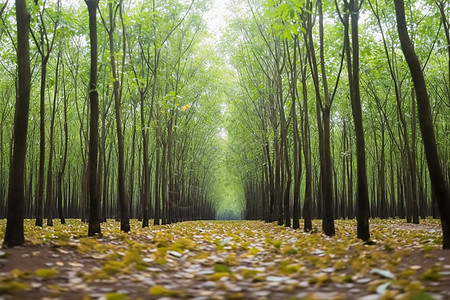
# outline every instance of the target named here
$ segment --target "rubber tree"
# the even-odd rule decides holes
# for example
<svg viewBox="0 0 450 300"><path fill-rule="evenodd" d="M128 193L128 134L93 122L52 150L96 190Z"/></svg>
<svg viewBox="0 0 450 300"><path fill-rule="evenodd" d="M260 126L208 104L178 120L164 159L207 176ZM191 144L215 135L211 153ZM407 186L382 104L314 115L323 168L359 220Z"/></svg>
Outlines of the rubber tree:
<svg viewBox="0 0 450 300"><path fill-rule="evenodd" d="M89 18L90 53L90 73L88 90L90 107L89 130L89 152L88 156L89 198L89 220L88 235L93 236L101 233L100 220L100 205L98 196L97 175L98 145L98 119L99 111L97 83L98 56L97 41L97 14L98 0L85 0L88 8Z"/></svg>
<svg viewBox="0 0 450 300"><path fill-rule="evenodd" d="M10 176L8 196L8 209L6 231L3 246L8 247L18 246L24 243L24 227L23 223L24 213L24 206L25 186L24 177L27 143L27 139L29 108L31 84L30 57L29 33L30 17L25 0L16 0L15 4L16 8L17 34L17 55L18 77L18 85L14 121L14 140L12 162L10 168Z"/></svg>
<svg viewBox="0 0 450 300"><path fill-rule="evenodd" d="M40 143L39 166L38 188L38 192L36 208L36 226L43 226L44 202L44 193L45 189L44 185L45 177L44 171L45 167L45 155L46 151L45 138L45 95L47 76L47 68L50 56L54 46L56 37L57 36L56 31L59 21L57 18L55 21L53 30L54 34L50 39L47 31L44 17L46 14L45 0L41 9L40 7L38 18L39 16L39 37L36 36L32 30L31 34L36 45L41 58L40 81Z"/></svg>
<svg viewBox="0 0 450 300"><path fill-rule="evenodd" d="M118 72L116 64L116 56L114 34L116 27L116 12L118 9L121 20L123 19L123 1L120 1L115 8L112 2L108 2L109 22L109 28L105 23L105 27L109 40L110 63L113 85L113 89L115 108L115 114L117 138L118 168L118 197L120 212L121 230L125 232L130 232L129 215L129 210L127 202L127 196L125 188L124 137L122 126L122 112L121 112L124 76L124 71L123 69L120 78ZM122 60L121 65L125 67L126 47L126 37L125 28L122 21L122 42L123 46Z"/></svg>
<svg viewBox="0 0 450 300"><path fill-rule="evenodd" d="M404 55L409 67L416 95L419 121L428 167L432 188L434 192L439 209L443 234L443 249L450 249L450 196L448 186L441 168L437 148L429 98L426 83L421 64L417 56L408 33L405 15L404 0L395 0L395 5L397 24L397 28L402 49Z"/></svg>
<svg viewBox="0 0 450 300"><path fill-rule="evenodd" d="M340 19L344 26L345 35L344 36L344 44L347 62L347 68L350 91L350 95L353 118L355 130L356 144L357 168L357 223L357 236L364 241L370 240L369 223L369 202L365 150L365 143L363 123L361 103L359 75L359 43L358 28L359 12L361 3L359 1L351 0L350 1L344 0L344 15L340 14L339 6L336 0L336 6ZM351 27L351 40L349 34L349 27ZM349 15L351 18L351 23L349 26Z"/></svg>

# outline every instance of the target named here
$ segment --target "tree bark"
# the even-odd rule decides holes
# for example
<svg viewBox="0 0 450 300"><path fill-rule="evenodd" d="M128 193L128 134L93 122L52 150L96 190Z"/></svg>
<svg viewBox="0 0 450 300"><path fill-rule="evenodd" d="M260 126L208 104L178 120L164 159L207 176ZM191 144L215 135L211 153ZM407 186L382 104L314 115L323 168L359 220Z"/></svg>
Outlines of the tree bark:
<svg viewBox="0 0 450 300"><path fill-rule="evenodd" d="M124 150L124 139L121 120L121 105L122 101L121 97L122 93L121 90L122 80L119 81L116 68L115 55L114 39L115 21L113 8L113 4L108 2L109 12L109 23L110 27L108 31L109 38L110 58L111 69L113 78L113 88L115 103L115 113L117 137L118 153L118 198L120 210L121 230L128 233L130 230L128 205L126 197L125 184ZM119 10L122 14L122 1L119 2ZM125 51L123 55L125 58ZM123 43L125 43L124 39Z"/></svg>
<svg viewBox="0 0 450 300"><path fill-rule="evenodd" d="M421 132L430 175L431 183L438 204L441 217L441 222L443 234L443 249L450 249L450 203L448 187L443 174L439 160L432 119L430 103L423 72L420 64L408 34L405 15L404 4L404 0L394 0L395 4L397 23L397 28L403 53L408 64L416 93L417 108Z"/></svg>
<svg viewBox="0 0 450 300"><path fill-rule="evenodd" d="M351 0L348 2L344 0L345 5L344 9L346 12L345 17L340 19L343 22L345 31L345 48L347 60L347 65L350 89L351 102L353 119L355 127L356 147L357 169L357 237L365 241L370 240L369 223L369 218L370 214L368 188L366 167L365 148L365 143L362 114L359 79L359 39L358 32L359 10L359 1ZM350 47L349 26L348 22L349 14L351 15L351 49Z"/></svg>
<svg viewBox="0 0 450 300"><path fill-rule="evenodd" d="M97 64L98 60L97 39L97 32L96 13L98 4L97 0L85 0L88 8L89 18L90 46L90 69L89 92L90 107L89 146L88 169L89 191L89 222L88 235L93 236L101 233L100 220L100 205L98 197L97 174L98 146L98 120L99 110L97 84Z"/></svg>
<svg viewBox="0 0 450 300"><path fill-rule="evenodd" d="M351 14L353 69L353 90L351 100L352 98L352 108L355 126L356 144L357 166L357 190L358 198L357 202L358 208L357 223L357 237L365 241L370 240L369 223L369 203L367 177L365 151L365 142L362 115L359 80L359 42L358 31L359 9L359 1L351 0L350 3L352 13Z"/></svg>
<svg viewBox="0 0 450 300"><path fill-rule="evenodd" d="M27 136L30 94L31 86L30 56L29 49L29 31L30 17L25 0L16 0L17 40L18 87L15 110L14 125L14 142L12 160L10 168L10 175L8 199L8 215L5 236L2 246L9 247L20 245L24 243L24 225L23 227L25 186L24 177L27 142Z"/></svg>
<svg viewBox="0 0 450 300"><path fill-rule="evenodd" d="M54 150L53 145L54 131L54 127L56 111L56 104L59 80L58 79L59 73L60 55L59 51L57 58L55 80L55 86L53 98L53 103L51 120L50 129L50 134L49 157L47 173L47 187L46 194L47 216L47 226L53 226L54 209L54 203L53 198L54 200L53 187L53 154Z"/></svg>

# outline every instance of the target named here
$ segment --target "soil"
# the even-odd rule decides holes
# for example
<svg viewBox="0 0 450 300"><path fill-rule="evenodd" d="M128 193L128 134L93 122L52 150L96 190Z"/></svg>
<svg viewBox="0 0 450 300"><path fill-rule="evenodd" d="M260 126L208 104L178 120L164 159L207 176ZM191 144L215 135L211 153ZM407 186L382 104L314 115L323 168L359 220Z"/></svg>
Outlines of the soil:
<svg viewBox="0 0 450 300"><path fill-rule="evenodd" d="M22 246L4 249L0 259L0 280L5 280L20 269L20 280L30 283L30 290L10 292L0 295L0 299L138 299L176 299L185 298L198 300L203 299L359 299L364 300L387 299L408 299L403 292L394 293L392 298L368 291L377 279L381 283L388 280L374 275L358 276L349 282L341 282L325 281L320 284L311 284L307 279L293 276L288 280L276 277L262 281L251 278L231 278L226 277L213 281L197 276L186 276L187 269L194 268L193 264L174 257L166 264L161 266L154 264L144 272L122 274L105 279L86 280L85 276L93 273L102 267L102 260L91 254L82 254L73 246L57 246L50 244L42 244L36 245L29 243ZM421 282L430 298L416 298L420 299L450 299L450 251L435 249L426 252L414 249L403 259L396 269L401 270L412 268L419 270L407 280ZM442 277L436 280L421 280L421 275L433 265L439 266ZM428 225L388 225L403 230L414 230L439 231L439 227ZM149 295L149 289L153 286L162 286L182 292L173 294ZM37 278L34 274L35 270L57 268L58 272L56 276L48 279ZM244 264L251 267L260 257L256 256L245 260ZM106 238L100 238L99 243L107 244L112 242ZM349 267L341 271L352 274ZM395 290L395 283L391 283L390 290ZM116 298L111 293L119 293Z"/></svg>

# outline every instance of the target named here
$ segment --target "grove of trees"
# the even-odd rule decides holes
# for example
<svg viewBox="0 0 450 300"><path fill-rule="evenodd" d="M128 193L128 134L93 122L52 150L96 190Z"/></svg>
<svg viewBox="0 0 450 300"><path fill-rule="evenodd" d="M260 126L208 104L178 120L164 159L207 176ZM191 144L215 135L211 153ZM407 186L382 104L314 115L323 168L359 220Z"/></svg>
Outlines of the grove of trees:
<svg viewBox="0 0 450 300"><path fill-rule="evenodd" d="M220 36L221 42L214 43L204 17L213 1L203 0L119 0L109 1L85 0L85 6L60 0L48 1L16 0L15 6L7 1L1 5L0 16L1 67L0 94L0 218L9 217L4 245L11 246L23 243L23 218L36 218L36 226L53 225L53 219L78 218L89 222L89 235L101 234L101 221L113 218L121 221L121 230L129 232L129 218L139 218L145 228L151 219L155 225L198 219L258 219L312 231L312 219L321 218L325 235L335 235L335 218L358 219L358 238L370 241L369 218L399 217L415 223L428 216L441 217L444 235L444 248L450 248L450 202L448 188L450 180L450 4L443 0L395 1L395 8L390 1L320 0L232 0L229 7L228 26Z"/></svg>
<svg viewBox="0 0 450 300"><path fill-rule="evenodd" d="M221 110L214 99L221 97L219 89L220 76L214 76L220 61L210 59L214 54L210 45L204 43L206 24L202 16L208 8L206 1L166 1L116 2L102 3L95 0L88 0L84 6L58 1L18 1L15 7L7 2L2 5L1 15L2 71L1 83L0 176L0 217L7 217L14 231L23 218L36 218L36 226L43 226L43 218L47 218L47 225L52 226L53 219L80 218L89 222L89 235L101 234L100 223L108 218L121 219L121 230L129 231L129 218L138 218L148 227L150 217L158 225L182 220L215 219L215 205L210 195L214 183L214 170L218 167L212 158L219 142L218 128L212 124L221 117ZM5 239L5 245L21 244L23 240L23 229L20 241L10 243ZM16 217L12 215L18 211L23 211ZM30 99L29 112L26 98Z"/></svg>
<svg viewBox="0 0 450 300"><path fill-rule="evenodd" d="M232 92L234 98L230 101L228 129L231 143L236 149L235 168L245 167L241 177L244 183L246 206L245 211L247 219L260 219L290 226L292 216L294 229L299 227L299 214L304 220L304 230L311 230L311 218L322 218L324 234L334 235L334 218L358 218L358 238L369 240L368 216L381 218L396 217L415 223L426 216L441 217L444 231L444 248L450 247L446 242L449 203L448 184L450 180L449 127L450 92L449 67L449 23L450 5L444 1L409 1L396 7L404 7L403 17L418 66L410 70L409 61L399 34L405 34L397 24L399 13L388 1L296 1L250 1L235 2L235 9L227 35L227 46L239 83ZM429 120L424 120L421 115L426 114L426 106L422 100L413 77L423 71L429 98ZM428 145L435 148L435 154L429 156ZM441 177L433 176L438 170L442 170ZM438 177L439 185L430 184ZM422 135L418 134L419 121Z"/></svg>

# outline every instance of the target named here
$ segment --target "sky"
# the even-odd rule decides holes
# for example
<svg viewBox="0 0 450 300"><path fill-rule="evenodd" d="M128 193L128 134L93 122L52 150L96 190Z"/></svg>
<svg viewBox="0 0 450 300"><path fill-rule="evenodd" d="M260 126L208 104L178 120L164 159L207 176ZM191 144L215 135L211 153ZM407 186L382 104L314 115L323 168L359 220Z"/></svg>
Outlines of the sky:
<svg viewBox="0 0 450 300"><path fill-rule="evenodd" d="M225 19L227 14L227 10L226 8L231 0L212 0L212 6L210 10L206 13L205 18L207 22L209 31L210 31L213 39L217 41L222 36L222 32L226 25Z"/></svg>

